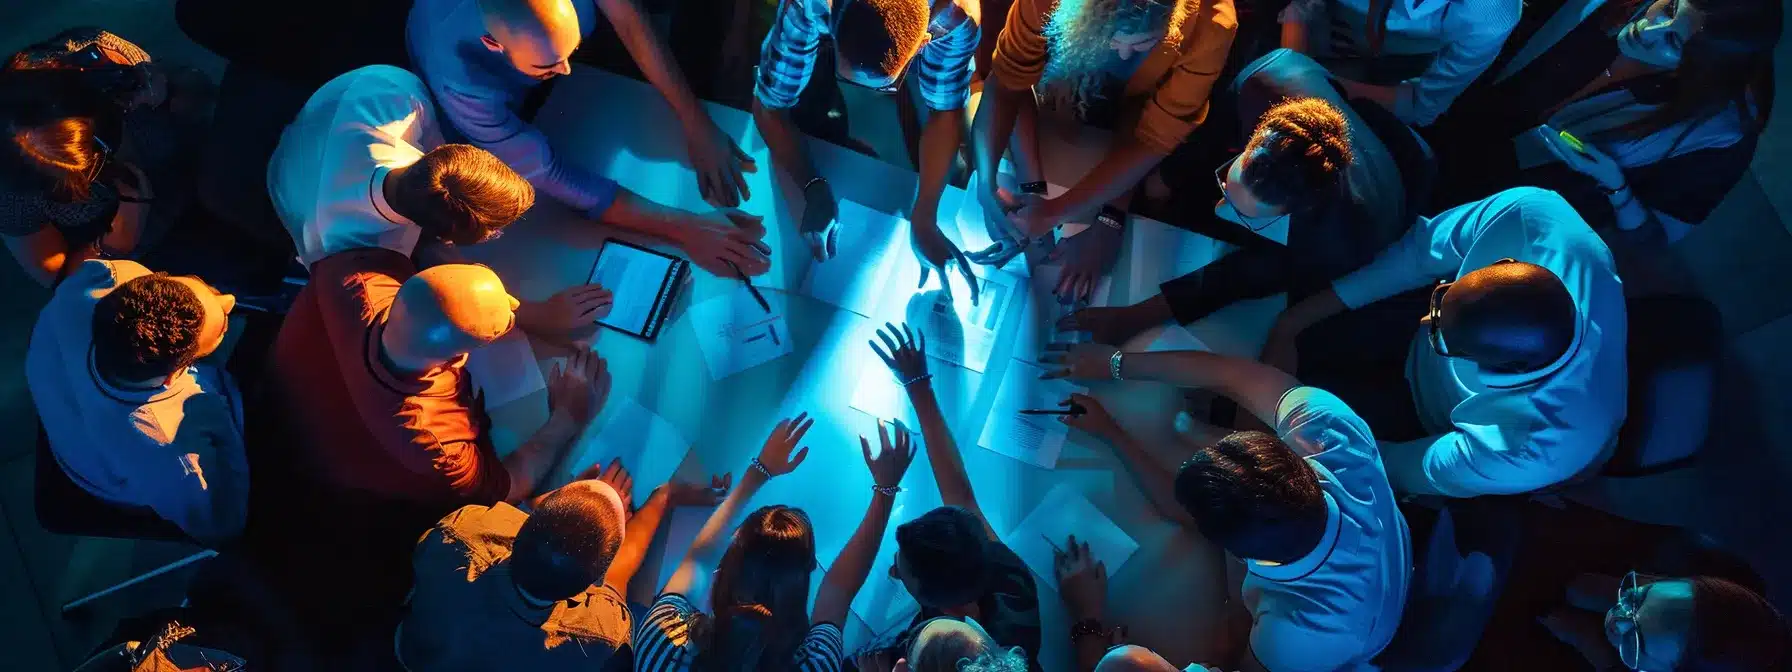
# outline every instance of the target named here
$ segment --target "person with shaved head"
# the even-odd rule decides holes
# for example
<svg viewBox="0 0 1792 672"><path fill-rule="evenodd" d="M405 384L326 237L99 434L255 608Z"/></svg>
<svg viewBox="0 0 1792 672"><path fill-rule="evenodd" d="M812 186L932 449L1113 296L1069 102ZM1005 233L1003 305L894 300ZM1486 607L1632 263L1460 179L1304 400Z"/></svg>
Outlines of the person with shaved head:
<svg viewBox="0 0 1792 672"><path fill-rule="evenodd" d="M571 72L571 57L596 25L599 11L611 23L645 76L666 97L683 132L703 198L718 207L734 208L749 197L742 171L754 171L752 161L713 123L690 90L669 53L634 0L416 0L407 23L407 40L412 62L442 110L453 136L494 154L532 184L537 192L559 201L592 219L667 241L680 247L696 264L713 273L732 276L731 263L752 276L770 269L757 222L737 222L719 213L700 214L652 202L589 168L589 162L559 155L542 132L528 120L523 101L537 85Z"/></svg>
<svg viewBox="0 0 1792 672"><path fill-rule="evenodd" d="M1278 319L1264 352L1266 360L1300 368L1304 380L1338 394L1367 419L1379 443L1391 482L1399 492L1463 497L1531 492L1593 473L1609 458L1627 409L1626 354L1627 320L1623 290L1609 249L1575 210L1556 192L1520 187L1422 219L1402 238L1366 266L1333 282L1330 288L1289 307Z"/></svg>
<svg viewBox="0 0 1792 672"><path fill-rule="evenodd" d="M268 375L300 480L338 497L388 502L428 523L463 505L521 501L533 495L547 472L596 414L608 392L609 377L601 357L580 351L549 377L549 419L515 451L501 461L494 452L485 410L464 367L470 352L494 342L515 328L517 303L491 269L480 265L446 264L418 271L409 257L386 248L358 248L320 259L277 336Z"/></svg>

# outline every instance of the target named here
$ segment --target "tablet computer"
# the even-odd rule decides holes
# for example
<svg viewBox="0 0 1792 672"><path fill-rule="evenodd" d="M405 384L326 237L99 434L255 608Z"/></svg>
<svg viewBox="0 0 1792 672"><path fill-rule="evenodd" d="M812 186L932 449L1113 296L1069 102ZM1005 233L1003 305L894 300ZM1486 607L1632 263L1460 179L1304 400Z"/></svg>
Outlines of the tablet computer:
<svg viewBox="0 0 1792 672"><path fill-rule="evenodd" d="M613 293L613 304L609 314L597 320L598 324L651 341L656 338L678 293L689 276L690 261L613 238L601 247L588 282L600 285Z"/></svg>

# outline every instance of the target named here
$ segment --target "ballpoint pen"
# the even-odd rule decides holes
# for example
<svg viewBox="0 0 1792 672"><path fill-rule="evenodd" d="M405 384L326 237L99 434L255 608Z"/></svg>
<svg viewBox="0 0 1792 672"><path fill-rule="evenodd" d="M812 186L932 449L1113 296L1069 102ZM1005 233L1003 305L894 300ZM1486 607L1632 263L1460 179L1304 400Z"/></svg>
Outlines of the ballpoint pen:
<svg viewBox="0 0 1792 672"><path fill-rule="evenodd" d="M1076 416L1084 414L1086 410L1081 404L1071 403L1068 408L1060 409L1023 409L1018 412L1023 415L1051 415Z"/></svg>
<svg viewBox="0 0 1792 672"><path fill-rule="evenodd" d="M744 284L758 304L769 314L772 312L768 302L761 293L754 285L747 275L731 260L723 260L730 267Z"/></svg>

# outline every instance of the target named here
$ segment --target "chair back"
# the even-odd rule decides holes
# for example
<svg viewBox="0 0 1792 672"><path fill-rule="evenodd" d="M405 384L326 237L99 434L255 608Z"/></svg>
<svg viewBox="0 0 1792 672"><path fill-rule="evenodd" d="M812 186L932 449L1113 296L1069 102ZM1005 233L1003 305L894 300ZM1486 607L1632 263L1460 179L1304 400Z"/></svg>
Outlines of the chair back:
<svg viewBox="0 0 1792 672"><path fill-rule="evenodd" d="M42 527L53 533L79 536L197 543L177 526L147 508L118 505L97 497L72 480L59 463L53 452L47 434L39 421L34 484L34 501L37 520Z"/></svg>
<svg viewBox="0 0 1792 672"><path fill-rule="evenodd" d="M1699 297L1671 295L1632 298L1627 301L1629 398L1626 421L1620 429L1615 452L1601 473L1606 476L1641 476L1679 468L1694 460L1708 437L1716 392L1717 362L1721 347L1721 316L1713 304Z"/></svg>

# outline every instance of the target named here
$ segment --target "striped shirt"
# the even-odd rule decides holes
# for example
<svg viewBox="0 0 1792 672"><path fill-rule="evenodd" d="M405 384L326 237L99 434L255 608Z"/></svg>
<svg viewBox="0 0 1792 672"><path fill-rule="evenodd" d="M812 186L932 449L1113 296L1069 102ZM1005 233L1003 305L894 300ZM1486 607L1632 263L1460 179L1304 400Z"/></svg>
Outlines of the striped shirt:
<svg viewBox="0 0 1792 672"><path fill-rule="evenodd" d="M793 107L810 81L822 36L831 34L835 21L834 10L843 5L824 0L781 0L774 25L762 45L755 90L758 101L768 109L786 109ZM977 0L934 0L929 25L929 39L910 66L919 69L913 74L923 99L931 110L959 110L967 103L973 71L972 60L980 39Z"/></svg>
<svg viewBox="0 0 1792 672"><path fill-rule="evenodd" d="M681 672L689 670L698 653L697 644L691 636L692 621L701 612L685 596L677 594L662 594L651 606L646 616L640 620L632 637L636 672ZM830 623L820 623L812 626L797 650L793 665L787 669L797 672L840 672L845 654L843 636L840 626Z"/></svg>

